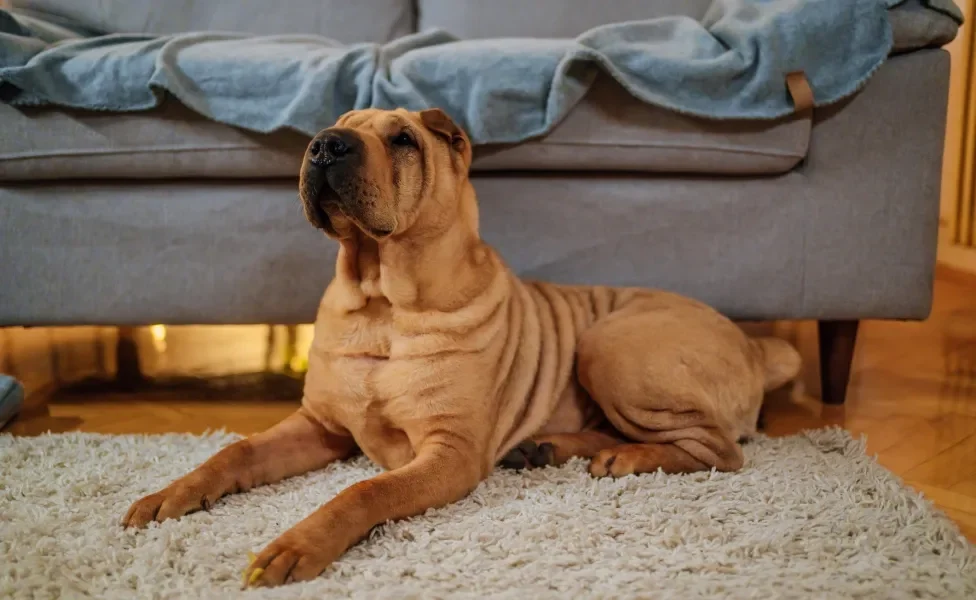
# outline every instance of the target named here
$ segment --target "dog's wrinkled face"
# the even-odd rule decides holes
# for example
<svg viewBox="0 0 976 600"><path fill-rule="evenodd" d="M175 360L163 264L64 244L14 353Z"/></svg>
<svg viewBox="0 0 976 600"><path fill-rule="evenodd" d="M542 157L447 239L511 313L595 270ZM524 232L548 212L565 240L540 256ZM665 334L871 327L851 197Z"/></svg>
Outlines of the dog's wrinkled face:
<svg viewBox="0 0 976 600"><path fill-rule="evenodd" d="M311 142L306 152L301 171L300 194L306 216L311 223L333 237L344 238L354 236L358 230L376 240L402 234L418 224L437 226L438 217L450 203L456 201L460 184L466 180L471 158L470 144L465 134L438 108L413 113L402 109L390 111L368 109L344 114L333 127L323 130Z"/></svg>

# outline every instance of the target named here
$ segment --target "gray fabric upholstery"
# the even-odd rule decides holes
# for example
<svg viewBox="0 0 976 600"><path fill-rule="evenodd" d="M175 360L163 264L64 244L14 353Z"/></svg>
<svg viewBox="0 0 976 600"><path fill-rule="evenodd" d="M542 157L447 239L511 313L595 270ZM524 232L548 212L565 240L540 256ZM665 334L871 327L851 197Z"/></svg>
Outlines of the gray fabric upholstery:
<svg viewBox="0 0 976 600"><path fill-rule="evenodd" d="M656 286L680 291L707 301L734 317L758 319L793 318L923 318L930 308L938 219L938 202L948 77L948 55L939 49L898 56L887 63L861 94L844 104L818 112L808 157L797 169L780 176L739 178L590 174L498 174L477 176L483 233L520 274L563 282ZM0 185L0 279L3 283L0 324L304 322L312 320L319 297L332 273L336 246L303 221L293 180L242 182L61 182Z"/></svg>
<svg viewBox="0 0 976 600"><path fill-rule="evenodd" d="M442 28L463 38L512 37L573 37L591 28L607 23L678 15L701 20L712 0L614 0L610 2L587 0L293 0L273 3L266 0L183 0L177 4L155 0L10 0L10 7L36 12L99 32L171 33L212 29L269 35L288 33L319 34L349 43L364 41L387 41L417 30ZM947 15L923 8L918 0L907 0L889 13L896 52L946 44L955 37L959 25Z"/></svg>
<svg viewBox="0 0 976 600"><path fill-rule="evenodd" d="M889 21L892 27L894 42L893 52L904 52L931 46L942 46L952 41L957 35L959 28L959 24L947 14L934 11L922 4L921 0L907 0L898 6L895 10L889 11Z"/></svg>
<svg viewBox="0 0 976 600"><path fill-rule="evenodd" d="M806 155L810 140L810 119L795 116L775 121L718 121L693 118L645 104L632 96L611 78L603 76L597 81L584 100L550 133L539 141L507 147L480 147L476 149L475 170L556 171L577 171L722 174L771 174L785 172L797 165Z"/></svg>
<svg viewBox="0 0 976 600"><path fill-rule="evenodd" d="M242 32L266 35L302 33L322 35L346 43L388 41L413 32L415 28L413 0L284 0L273 2L266 0L183 0L178 2L154 0L11 0L11 6L67 19L94 31L108 33L147 33L162 34L210 30Z"/></svg>
<svg viewBox="0 0 976 600"><path fill-rule="evenodd" d="M656 18L664 16L685 16L698 20L703 17L711 4L711 0L617 0L601 2L594 0L418 0L418 26L420 30L433 27L442 28L462 38L473 39L496 37L573 37L589 29L606 23ZM954 38L959 25L947 15L922 7L919 0L909 0L889 12L895 50L900 51L943 45Z"/></svg>
<svg viewBox="0 0 976 600"><path fill-rule="evenodd" d="M121 114L51 109L21 109L0 103L0 122L4 123L5 133L0 139L0 181L115 178L132 179L207 178L257 178L295 177L308 139L297 133L284 131L271 135L254 134L212 122L170 100L160 111ZM730 174L762 174L786 172L804 158L809 141L810 121L796 118L777 121L730 122L696 119L647 105L634 98L609 76L597 82L587 97L553 132L541 140L513 147L478 147L474 170L571 170Z"/></svg>
<svg viewBox="0 0 976 600"><path fill-rule="evenodd" d="M418 29L441 28L463 39L476 39L496 37L528 37L559 38L574 37L594 27L609 23L679 15L701 20L712 0L616 0L610 1L574 0L418 0Z"/></svg>
<svg viewBox="0 0 976 600"><path fill-rule="evenodd" d="M295 177L309 139L297 132L283 131L270 135L255 134L206 119L173 100L168 100L160 110L120 114L107 112L62 110L54 108L34 108L23 110L0 102L0 122L4 123L4 135L0 137L0 181L78 179L256 178Z"/></svg>

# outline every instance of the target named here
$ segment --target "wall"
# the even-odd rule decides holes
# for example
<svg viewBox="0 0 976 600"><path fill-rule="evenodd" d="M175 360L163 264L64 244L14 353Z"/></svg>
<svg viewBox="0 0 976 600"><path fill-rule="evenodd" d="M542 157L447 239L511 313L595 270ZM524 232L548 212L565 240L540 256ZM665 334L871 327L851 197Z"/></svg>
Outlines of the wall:
<svg viewBox="0 0 976 600"><path fill-rule="evenodd" d="M976 147L976 66L976 59L973 55L974 27L969 21L976 18L976 0L956 0L966 15L967 21L956 40L947 48L952 56L952 77L949 101L942 187L939 261L953 268L976 273L976 248L967 248L956 243L959 239L959 232L966 232L960 217L966 217L971 224L976 220L976 215L959 215L960 198L971 194L974 188L973 175L973 152Z"/></svg>

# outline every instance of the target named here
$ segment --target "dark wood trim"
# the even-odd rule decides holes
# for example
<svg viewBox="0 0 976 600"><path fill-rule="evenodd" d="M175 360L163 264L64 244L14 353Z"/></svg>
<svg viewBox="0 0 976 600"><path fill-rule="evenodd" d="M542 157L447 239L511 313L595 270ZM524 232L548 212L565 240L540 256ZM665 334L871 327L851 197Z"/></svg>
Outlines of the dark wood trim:
<svg viewBox="0 0 976 600"><path fill-rule="evenodd" d="M825 404L838 405L845 402L855 347L859 321L855 320L846 320L842 321L818 321L821 393L822 400Z"/></svg>

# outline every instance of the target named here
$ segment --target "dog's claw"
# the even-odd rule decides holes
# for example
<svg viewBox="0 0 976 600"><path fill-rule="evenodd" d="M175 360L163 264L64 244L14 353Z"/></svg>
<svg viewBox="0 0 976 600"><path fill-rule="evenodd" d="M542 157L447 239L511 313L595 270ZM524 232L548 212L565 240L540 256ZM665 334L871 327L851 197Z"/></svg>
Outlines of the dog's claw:
<svg viewBox="0 0 976 600"><path fill-rule="evenodd" d="M245 589L250 587L254 587L255 585L260 579L264 572L264 568L256 568L248 574L245 570L244 577L244 583L242 587Z"/></svg>
<svg viewBox="0 0 976 600"><path fill-rule="evenodd" d="M244 570L242 574L242 589L246 589L249 587L263 574L264 570L260 568L257 568L250 572L250 567L254 564L258 557L253 551L247 551L248 565Z"/></svg>

